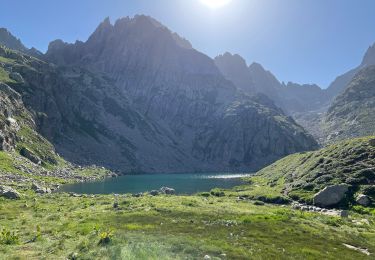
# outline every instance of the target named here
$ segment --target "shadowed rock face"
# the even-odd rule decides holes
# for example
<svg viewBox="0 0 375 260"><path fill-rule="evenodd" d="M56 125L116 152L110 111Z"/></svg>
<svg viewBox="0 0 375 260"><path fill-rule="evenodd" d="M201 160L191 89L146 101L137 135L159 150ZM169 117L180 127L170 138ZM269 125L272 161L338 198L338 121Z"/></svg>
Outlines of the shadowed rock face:
<svg viewBox="0 0 375 260"><path fill-rule="evenodd" d="M17 137L16 135L19 128L17 121L13 117L21 115L24 109L20 95L13 90L7 85L4 83L0 82L0 151L10 151L14 150Z"/></svg>
<svg viewBox="0 0 375 260"><path fill-rule="evenodd" d="M172 158L168 163L174 171L223 171L254 170L286 154L316 148L316 142L291 119L287 117L266 97L251 97L242 93L230 82L225 79L215 65L213 60L193 49L189 43L176 34L171 33L168 29L150 17L137 16L133 19L125 18L119 20L113 25L106 18L85 43L66 44L61 41L52 42L46 55L47 59L59 65L84 67L90 71L104 74L113 80L117 92L125 94L130 107L139 113L145 121L159 126L157 132L173 140L168 146L164 141L159 142L164 151L177 155L181 154L183 158ZM141 145L130 138L136 150ZM143 127L139 125L134 128L142 131ZM153 171L164 170L156 166ZM144 161L140 161L138 165L145 165ZM118 111L119 116L123 115L123 111Z"/></svg>
<svg viewBox="0 0 375 260"><path fill-rule="evenodd" d="M328 111L324 121L325 131L329 137L329 141L333 141L346 138L370 135L375 134L375 66L368 66L359 72L348 85L345 91L334 100Z"/></svg>

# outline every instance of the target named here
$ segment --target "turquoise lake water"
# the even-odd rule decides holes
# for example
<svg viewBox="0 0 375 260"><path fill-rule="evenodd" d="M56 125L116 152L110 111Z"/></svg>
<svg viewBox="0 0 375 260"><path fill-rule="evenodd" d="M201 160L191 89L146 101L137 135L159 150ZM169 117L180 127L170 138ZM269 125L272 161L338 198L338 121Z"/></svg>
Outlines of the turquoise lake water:
<svg viewBox="0 0 375 260"><path fill-rule="evenodd" d="M250 176L250 174L237 174L221 173L213 174L150 174L130 175L126 175L115 178L109 178L101 181L85 183L69 184L61 187L60 191L67 192L73 192L83 194L109 194L116 193L120 194L129 193L136 193L157 190L164 186L174 188L177 194L192 194L198 192L209 191L214 188L230 188L244 183L242 177Z"/></svg>

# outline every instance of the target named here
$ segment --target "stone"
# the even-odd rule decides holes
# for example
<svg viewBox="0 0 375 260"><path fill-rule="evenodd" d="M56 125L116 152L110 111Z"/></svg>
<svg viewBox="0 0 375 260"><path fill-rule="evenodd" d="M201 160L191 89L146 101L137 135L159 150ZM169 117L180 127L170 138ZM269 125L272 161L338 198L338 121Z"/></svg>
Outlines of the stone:
<svg viewBox="0 0 375 260"><path fill-rule="evenodd" d="M371 198L370 200L369 196L363 194L359 194L356 198L356 203L363 206L369 206L371 203Z"/></svg>
<svg viewBox="0 0 375 260"><path fill-rule="evenodd" d="M375 139L370 139L369 141L369 145L375 147Z"/></svg>
<svg viewBox="0 0 375 260"><path fill-rule="evenodd" d="M345 218L347 218L349 215L349 211L345 210L342 210L338 212L339 216Z"/></svg>
<svg viewBox="0 0 375 260"><path fill-rule="evenodd" d="M208 255L206 255L205 254L204 259L210 259L212 258Z"/></svg>
<svg viewBox="0 0 375 260"><path fill-rule="evenodd" d="M159 190L163 193L169 195L174 195L175 193L175 189L167 187L163 187Z"/></svg>
<svg viewBox="0 0 375 260"><path fill-rule="evenodd" d="M37 193L42 194L51 193L51 189L50 188L42 187L35 183L33 183L31 187L31 189L35 191Z"/></svg>
<svg viewBox="0 0 375 260"><path fill-rule="evenodd" d="M132 197L142 197L143 195L143 193L135 193L137 194L132 194Z"/></svg>
<svg viewBox="0 0 375 260"><path fill-rule="evenodd" d="M349 185L345 184L340 184L338 185L334 185L326 187L325 188L314 195L313 200L314 205L322 207L332 206L337 204L344 199L345 195L349 189Z"/></svg>
<svg viewBox="0 0 375 260"><path fill-rule="evenodd" d="M149 192L151 194L149 195L155 196L159 195L159 191L155 190L153 190Z"/></svg>
<svg viewBox="0 0 375 260"><path fill-rule="evenodd" d="M40 163L41 165L41 161L35 154L34 156L33 152L28 149L29 148L24 147L20 150L20 154L31 161L32 162L39 165Z"/></svg>
<svg viewBox="0 0 375 260"><path fill-rule="evenodd" d="M8 199L19 199L21 198L21 194L16 190L8 186L0 186L0 196L4 197Z"/></svg>

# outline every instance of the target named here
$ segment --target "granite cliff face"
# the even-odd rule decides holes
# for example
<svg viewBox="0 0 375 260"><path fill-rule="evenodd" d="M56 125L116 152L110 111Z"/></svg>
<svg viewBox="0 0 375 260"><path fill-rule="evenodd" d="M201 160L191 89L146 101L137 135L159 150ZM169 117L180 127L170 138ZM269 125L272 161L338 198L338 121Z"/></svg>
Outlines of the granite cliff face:
<svg viewBox="0 0 375 260"><path fill-rule="evenodd" d="M345 90L341 95L337 96L328 110L324 121L325 131L328 136L328 141L331 142L337 140L361 136L374 135L375 133L375 66L368 66L358 72L350 82Z"/></svg>
<svg viewBox="0 0 375 260"><path fill-rule="evenodd" d="M104 76L91 73L83 69L67 67L58 67L35 58L12 51L1 48L4 68L9 75L16 74L23 80L19 82L9 79L10 88L12 92L19 96L32 115L37 130L54 144L58 152L70 161L82 164L96 164L127 172L135 171L139 172L146 171L167 171L175 170L179 167L191 169L190 165L196 165L195 160L176 147L176 142L168 131L160 125L149 120L130 107L127 97L113 86L113 81Z"/></svg>
<svg viewBox="0 0 375 260"><path fill-rule="evenodd" d="M147 121L160 126L160 133L165 134L173 140L173 145L164 145L166 150L176 154L175 149L179 149L185 158L169 160L179 162L173 165L174 171L197 170L215 171L220 170L232 171L256 169L282 156L293 152L316 148L316 142L299 126L265 97L251 97L238 90L231 82L225 79L215 65L213 60L192 48L188 42L153 19L145 16L137 16L133 18L118 19L113 26L108 19L104 20L86 42L78 42L70 45L58 40L51 43L45 58L61 66L77 67L84 68L91 72L104 74L113 80L116 91L125 95L129 101L129 106L140 114ZM192 158L188 164L186 158ZM160 167L153 170L158 171Z"/></svg>

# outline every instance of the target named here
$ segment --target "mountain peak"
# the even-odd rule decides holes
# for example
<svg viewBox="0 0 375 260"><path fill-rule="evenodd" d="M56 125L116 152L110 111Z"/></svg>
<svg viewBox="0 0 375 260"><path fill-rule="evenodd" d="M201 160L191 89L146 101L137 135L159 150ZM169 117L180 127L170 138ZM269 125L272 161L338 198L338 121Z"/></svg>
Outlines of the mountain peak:
<svg viewBox="0 0 375 260"><path fill-rule="evenodd" d="M241 56L237 54L233 54L229 52L225 52L224 54L219 55L214 59L218 62L224 62L229 63L232 65L234 65L242 67L247 67L247 65L245 59Z"/></svg>
<svg viewBox="0 0 375 260"><path fill-rule="evenodd" d="M364 66L374 65L375 63L375 42L373 45L369 47L365 54L362 62L361 65Z"/></svg>
<svg viewBox="0 0 375 260"><path fill-rule="evenodd" d="M8 48L16 50L23 52L26 52L27 50L27 49L22 43L19 39L14 36L5 28L0 28L0 45L2 45Z"/></svg>
<svg viewBox="0 0 375 260"><path fill-rule="evenodd" d="M254 62L249 66L250 70L259 71L266 71L263 66L259 63L255 62Z"/></svg>

